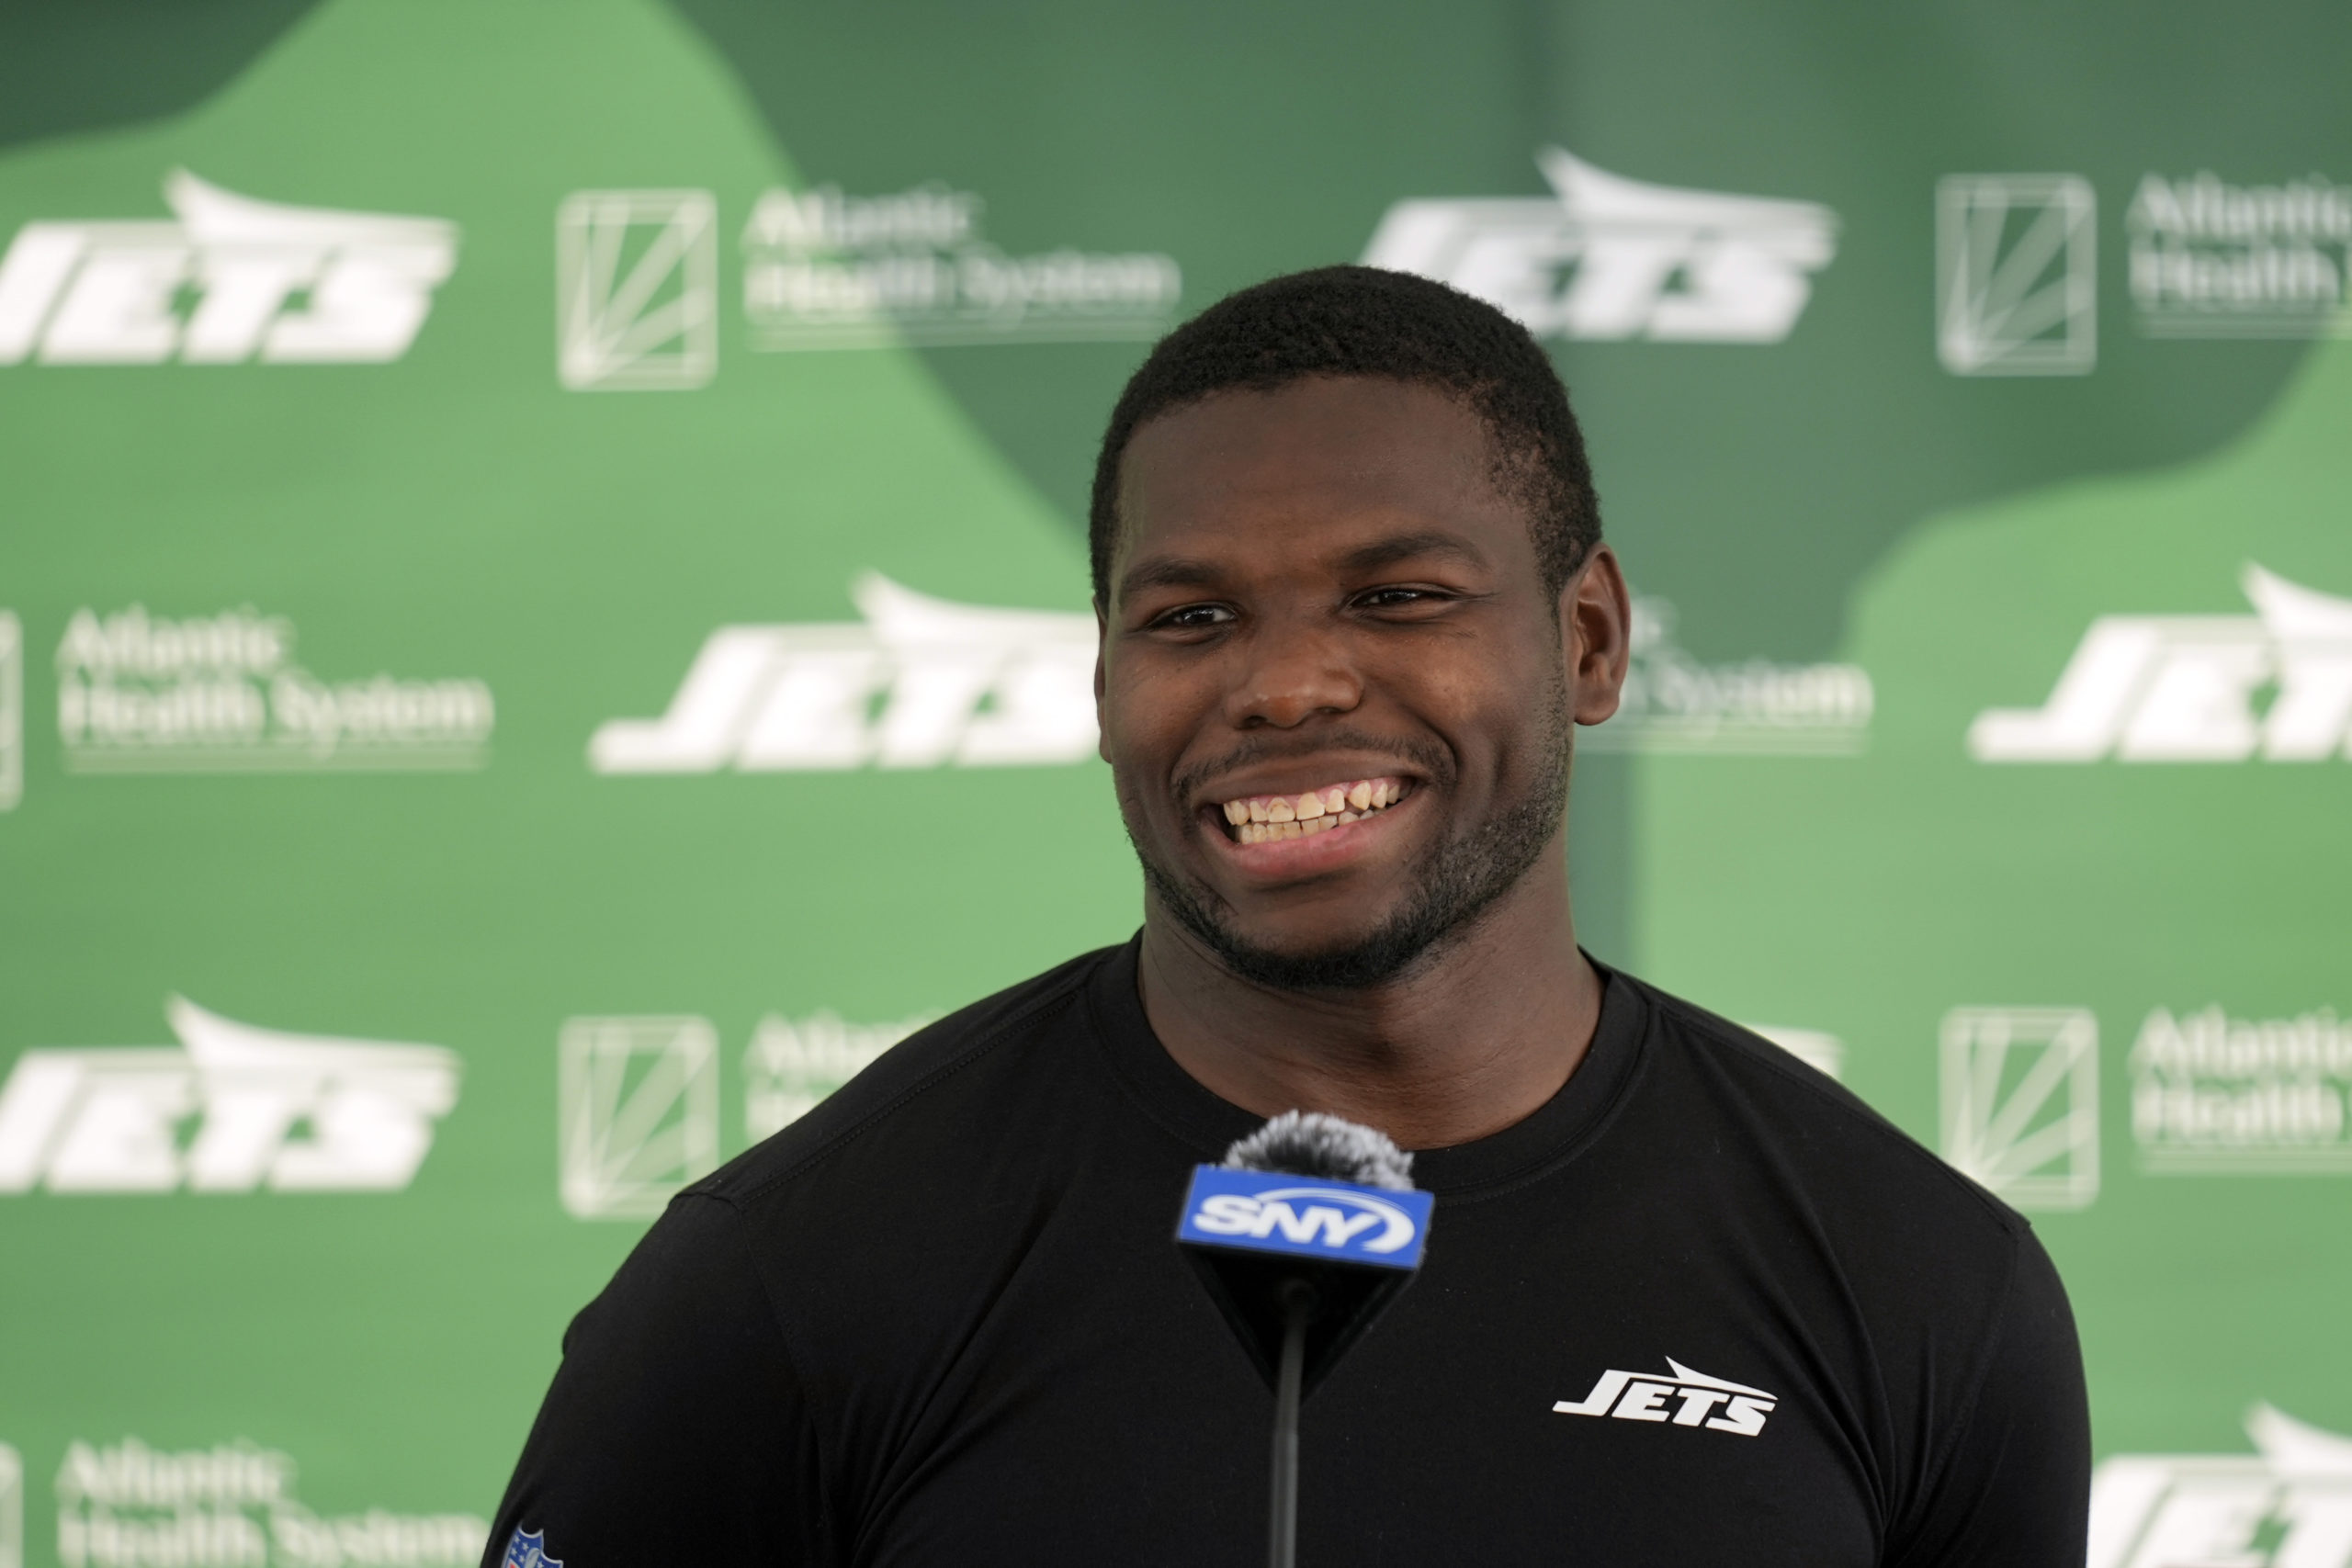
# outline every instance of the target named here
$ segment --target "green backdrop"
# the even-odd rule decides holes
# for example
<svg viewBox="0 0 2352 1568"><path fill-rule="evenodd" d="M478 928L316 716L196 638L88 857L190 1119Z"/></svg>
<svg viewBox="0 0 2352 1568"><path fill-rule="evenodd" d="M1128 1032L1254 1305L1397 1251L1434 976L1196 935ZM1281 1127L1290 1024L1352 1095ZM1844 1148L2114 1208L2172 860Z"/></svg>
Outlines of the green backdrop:
<svg viewBox="0 0 2352 1568"><path fill-rule="evenodd" d="M253 0L183 8L38 1L0 14L0 1564L468 1562L555 1359L559 1334L675 1187L786 1122L922 1021L1133 929L1137 883L1091 738L1082 513L1099 422L1151 337L1226 291L1283 269L1356 258L1424 270L1504 303L1546 337L1578 403L1641 613L1628 711L1582 739L1571 853L1581 932L1597 953L1773 1034L2036 1218L2083 1325L2101 1459L2092 1568L2352 1565L2352 1366L2341 1348L2352 1190L2352 992L2339 888L2352 844L2352 355L2343 307L2352 221L2352 13L2324 6L1544 4L862 6L802 0Z"/></svg>

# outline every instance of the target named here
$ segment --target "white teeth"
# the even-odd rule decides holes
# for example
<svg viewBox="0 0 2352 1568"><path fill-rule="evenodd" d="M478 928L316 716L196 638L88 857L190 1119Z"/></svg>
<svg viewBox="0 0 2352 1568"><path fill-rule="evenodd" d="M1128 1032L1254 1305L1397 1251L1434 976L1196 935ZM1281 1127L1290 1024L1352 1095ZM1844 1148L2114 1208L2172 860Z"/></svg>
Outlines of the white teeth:
<svg viewBox="0 0 2352 1568"><path fill-rule="evenodd" d="M1359 821L1404 798L1408 787L1402 783L1383 779L1336 784L1290 796L1263 796L1223 802L1220 808L1232 829L1233 840L1243 844L1269 842L1327 830L1330 828Z"/></svg>

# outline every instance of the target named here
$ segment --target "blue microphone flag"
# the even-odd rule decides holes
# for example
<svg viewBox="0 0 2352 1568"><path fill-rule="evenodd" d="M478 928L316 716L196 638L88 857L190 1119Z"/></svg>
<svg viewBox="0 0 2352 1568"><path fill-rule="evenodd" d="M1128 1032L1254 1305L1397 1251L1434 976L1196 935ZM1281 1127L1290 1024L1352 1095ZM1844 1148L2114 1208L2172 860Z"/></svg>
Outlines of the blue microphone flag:
<svg viewBox="0 0 2352 1568"><path fill-rule="evenodd" d="M1205 1165L1195 1168L1176 1236L1179 1243L1409 1273L1420 1264L1434 1198L1429 1191L1400 1190L1311 1179L1279 1171L1244 1170Z"/></svg>

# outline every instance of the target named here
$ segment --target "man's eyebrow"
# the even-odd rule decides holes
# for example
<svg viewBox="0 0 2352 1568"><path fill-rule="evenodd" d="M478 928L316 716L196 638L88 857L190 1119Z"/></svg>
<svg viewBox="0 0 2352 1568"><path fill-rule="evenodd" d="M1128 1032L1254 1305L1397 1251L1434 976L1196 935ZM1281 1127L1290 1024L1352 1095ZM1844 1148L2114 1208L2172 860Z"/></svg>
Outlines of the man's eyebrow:
<svg viewBox="0 0 2352 1568"><path fill-rule="evenodd" d="M1226 581L1225 571L1208 561L1179 557L1155 557L1137 563L1120 578L1117 587L1121 598L1143 590L1157 588L1214 588Z"/></svg>
<svg viewBox="0 0 2352 1568"><path fill-rule="evenodd" d="M1388 536L1348 551L1334 562L1341 571L1353 575L1379 570L1402 561L1436 556L1453 558L1478 568L1489 564L1485 554L1459 535L1435 529ZM1210 561L1182 557L1157 557L1139 561L1120 578L1116 590L1121 597L1151 589L1213 589L1222 586L1228 577L1225 569Z"/></svg>
<svg viewBox="0 0 2352 1568"><path fill-rule="evenodd" d="M1375 570L1410 559L1433 556L1453 558L1474 566L1483 567L1489 564L1486 556L1468 540L1450 532L1425 531L1389 536L1350 551L1339 558L1338 565L1351 574Z"/></svg>

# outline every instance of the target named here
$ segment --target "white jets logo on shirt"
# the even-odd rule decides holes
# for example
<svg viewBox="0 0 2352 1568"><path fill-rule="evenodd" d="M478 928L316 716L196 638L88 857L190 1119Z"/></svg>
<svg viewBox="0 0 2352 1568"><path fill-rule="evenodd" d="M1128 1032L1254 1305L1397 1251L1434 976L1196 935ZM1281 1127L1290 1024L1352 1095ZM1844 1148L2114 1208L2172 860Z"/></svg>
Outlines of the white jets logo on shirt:
<svg viewBox="0 0 2352 1568"><path fill-rule="evenodd" d="M1604 1372L1582 1402L1556 1401L1554 1413L1691 1427L1750 1437L1762 1433L1768 1415L1777 1406L1777 1396L1761 1390L1698 1372L1668 1357L1668 1375L1643 1374L1612 1369Z"/></svg>

